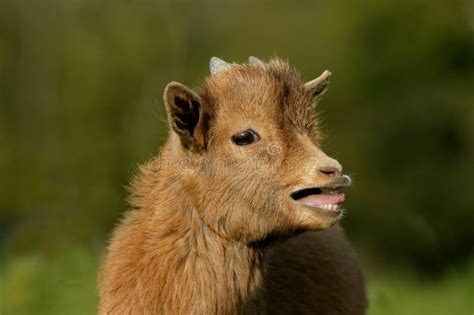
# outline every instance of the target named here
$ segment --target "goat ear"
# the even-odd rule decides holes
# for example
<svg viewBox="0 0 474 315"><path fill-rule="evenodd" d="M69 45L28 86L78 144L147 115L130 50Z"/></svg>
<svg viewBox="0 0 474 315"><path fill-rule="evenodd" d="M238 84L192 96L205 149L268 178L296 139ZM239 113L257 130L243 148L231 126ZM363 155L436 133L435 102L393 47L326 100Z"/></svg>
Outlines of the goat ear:
<svg viewBox="0 0 474 315"><path fill-rule="evenodd" d="M197 131L199 120L201 113L201 101L198 95L192 90L180 83L176 82L171 82L166 87L164 93L164 99L167 110L170 128L179 135L182 144L185 148L195 152L202 148L202 140Z"/></svg>
<svg viewBox="0 0 474 315"><path fill-rule="evenodd" d="M312 106L316 106L319 102L322 97L327 90L330 81L329 79L332 74L329 70L325 70L319 77L304 84L304 88L314 97L314 105Z"/></svg>

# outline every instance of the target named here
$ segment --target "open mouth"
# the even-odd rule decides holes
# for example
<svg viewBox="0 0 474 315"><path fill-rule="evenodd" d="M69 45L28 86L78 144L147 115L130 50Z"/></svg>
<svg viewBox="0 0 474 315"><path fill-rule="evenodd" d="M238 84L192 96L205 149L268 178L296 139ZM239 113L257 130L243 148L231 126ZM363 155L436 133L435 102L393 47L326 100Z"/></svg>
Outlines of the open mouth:
<svg viewBox="0 0 474 315"><path fill-rule="evenodd" d="M345 199L345 194L340 192L340 187L323 187L319 188L315 187L310 187L312 188L301 189L294 192L290 195L293 200L302 205L311 208L321 209L330 212L341 212L341 207Z"/></svg>

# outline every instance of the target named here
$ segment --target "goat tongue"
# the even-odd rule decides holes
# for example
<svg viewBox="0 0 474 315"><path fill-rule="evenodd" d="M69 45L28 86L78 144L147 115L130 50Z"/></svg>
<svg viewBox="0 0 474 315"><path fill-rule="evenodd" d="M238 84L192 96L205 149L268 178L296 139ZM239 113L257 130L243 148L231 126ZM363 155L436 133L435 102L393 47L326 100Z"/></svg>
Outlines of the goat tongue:
<svg viewBox="0 0 474 315"><path fill-rule="evenodd" d="M341 204L343 203L345 199L345 195L343 194L313 194L302 198L297 201L306 205L314 207L322 205Z"/></svg>

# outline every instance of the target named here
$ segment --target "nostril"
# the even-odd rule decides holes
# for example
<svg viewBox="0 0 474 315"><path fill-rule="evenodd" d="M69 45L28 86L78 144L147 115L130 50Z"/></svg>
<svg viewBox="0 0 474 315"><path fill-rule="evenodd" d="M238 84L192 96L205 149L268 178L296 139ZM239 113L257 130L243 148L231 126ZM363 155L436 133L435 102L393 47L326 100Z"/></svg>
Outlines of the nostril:
<svg viewBox="0 0 474 315"><path fill-rule="evenodd" d="M321 167L320 170L320 172L330 177L333 177L340 174L340 170L334 167Z"/></svg>

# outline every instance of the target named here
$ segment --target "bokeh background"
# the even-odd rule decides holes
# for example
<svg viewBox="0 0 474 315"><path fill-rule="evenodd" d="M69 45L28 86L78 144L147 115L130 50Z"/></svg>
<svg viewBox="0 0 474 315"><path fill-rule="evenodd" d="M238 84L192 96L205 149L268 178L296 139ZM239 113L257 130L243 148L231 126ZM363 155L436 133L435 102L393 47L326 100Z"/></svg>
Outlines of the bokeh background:
<svg viewBox="0 0 474 315"><path fill-rule="evenodd" d="M348 192L347 213L344 225L359 254L368 278L370 314L474 314L474 1L411 0L355 2L333 1L154 1L150 0L118 1L71 0L58 1L3 0L0 7L0 314L95 314L97 305L96 273L100 257L109 234L125 209L126 186L136 167L157 153L167 134L161 93L167 82L175 80L197 87L208 73L208 60L213 54L229 61L244 62L249 54L265 59L276 55L288 60L309 81L327 68L333 72L331 87L318 109L323 112L326 150L340 160L356 181Z"/></svg>

